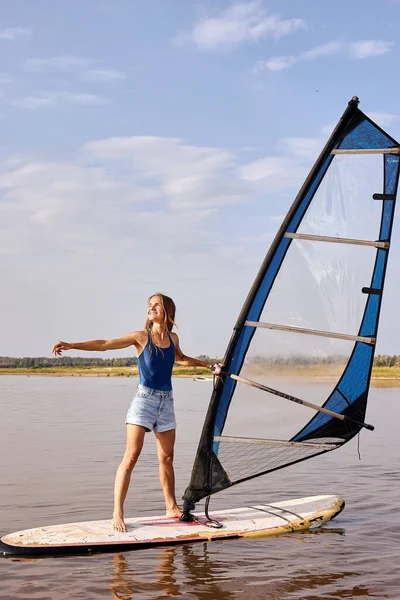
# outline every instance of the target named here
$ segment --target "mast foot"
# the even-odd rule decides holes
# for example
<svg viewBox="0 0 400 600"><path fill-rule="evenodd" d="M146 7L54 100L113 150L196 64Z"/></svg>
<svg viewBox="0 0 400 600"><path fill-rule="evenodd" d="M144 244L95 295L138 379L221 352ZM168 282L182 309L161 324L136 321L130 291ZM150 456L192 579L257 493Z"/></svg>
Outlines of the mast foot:
<svg viewBox="0 0 400 600"><path fill-rule="evenodd" d="M183 511L180 517L180 521L185 522L193 522L194 520L194 518L192 514L188 511Z"/></svg>
<svg viewBox="0 0 400 600"><path fill-rule="evenodd" d="M191 513L191 511L195 509L195 505L194 503L185 501L184 503L183 510L182 515L181 513L180 521L185 522L192 522L194 521L194 517Z"/></svg>

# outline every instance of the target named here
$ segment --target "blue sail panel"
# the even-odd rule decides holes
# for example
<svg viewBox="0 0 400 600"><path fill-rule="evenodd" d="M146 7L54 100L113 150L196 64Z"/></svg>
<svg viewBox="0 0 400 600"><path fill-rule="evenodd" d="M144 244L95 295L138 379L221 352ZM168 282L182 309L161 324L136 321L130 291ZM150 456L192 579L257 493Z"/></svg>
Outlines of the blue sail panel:
<svg viewBox="0 0 400 600"><path fill-rule="evenodd" d="M350 132L337 144L337 148L344 149L372 149L389 148L398 146L398 143L392 138L378 127L363 114L360 124Z"/></svg>
<svg viewBox="0 0 400 600"><path fill-rule="evenodd" d="M384 186L386 194L396 194L398 181L398 175L400 156L391 154L385 154L384 158L385 182Z"/></svg>
<svg viewBox="0 0 400 600"><path fill-rule="evenodd" d="M373 351L372 347L362 343L357 343L355 349L347 368L344 373L339 383L335 388L323 407L329 410L342 414L351 407L352 403L368 391L369 379L369 371L373 356ZM315 417L311 420L303 430L293 437L291 441L303 441L315 438L321 429L325 437L325 433L322 428L328 422L332 424L331 430L335 432L335 418L322 413L317 413ZM344 435L338 428L338 434Z"/></svg>

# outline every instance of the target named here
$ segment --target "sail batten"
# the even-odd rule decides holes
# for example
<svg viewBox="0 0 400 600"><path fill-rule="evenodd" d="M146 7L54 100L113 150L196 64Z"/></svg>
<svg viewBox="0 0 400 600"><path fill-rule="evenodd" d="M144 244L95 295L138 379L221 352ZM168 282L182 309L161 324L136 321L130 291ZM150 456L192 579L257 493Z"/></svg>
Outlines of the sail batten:
<svg viewBox="0 0 400 600"><path fill-rule="evenodd" d="M232 374L228 374L231 378L237 381L279 397L289 400L295 403L317 411L318 412L343 421L349 420L353 420L347 416L312 403L281 391L251 380ZM369 429L373 429L373 426L365 423L358 422L359 426Z"/></svg>
<svg viewBox="0 0 400 600"><path fill-rule="evenodd" d="M348 244L388 249L390 245L388 241L375 241L363 240L348 238L344 238L328 236L320 236L316 235L306 234L287 232L284 237L298 240L317 241L333 243Z"/></svg>
<svg viewBox="0 0 400 600"><path fill-rule="evenodd" d="M394 147L392 148L376 148L342 149L335 149L330 152L334 155L363 154L391 154L396 155L400 154L400 147Z"/></svg>
<svg viewBox="0 0 400 600"><path fill-rule="evenodd" d="M400 169L400 144L358 109L358 98L353 97L292 204L267 253L236 322L223 360L225 373L216 381L205 420L189 484L184 495L184 511L191 510L199 500L237 484L326 453L346 443L364 428L373 429L365 420L370 381L389 254ZM328 375L322 388L307 389L304 395L291 387L291 380L284 374L293 368L311 374L324 368ZM276 411L290 404L277 402L275 396L292 400L291 411L275 422L275 428L288 424L288 432L283 434L268 429ZM316 412L307 423L301 405ZM283 440L279 443L268 441L276 436ZM272 384L278 376L280 384Z"/></svg>
<svg viewBox="0 0 400 600"><path fill-rule="evenodd" d="M250 321L246 321L244 325L251 327L257 327L281 331L286 331L308 335L312 335L330 338L347 340L352 341L358 341L369 344L375 344L376 340L374 337L358 336L347 334L331 332L327 331L315 330L293 326L270 323Z"/></svg>

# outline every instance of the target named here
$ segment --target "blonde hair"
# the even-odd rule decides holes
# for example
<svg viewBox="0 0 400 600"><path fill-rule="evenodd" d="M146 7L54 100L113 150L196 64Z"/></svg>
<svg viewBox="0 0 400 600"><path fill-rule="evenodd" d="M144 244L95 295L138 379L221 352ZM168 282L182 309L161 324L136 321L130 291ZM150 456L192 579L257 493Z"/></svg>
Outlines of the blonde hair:
<svg viewBox="0 0 400 600"><path fill-rule="evenodd" d="M175 319L176 307L174 301L169 297L161 293L157 292L149 297L148 302L150 302L151 298L157 296L161 299L161 304L164 310L164 324L170 333L175 325ZM148 319L146 318L145 329L149 331L152 336L152 331L153 323Z"/></svg>

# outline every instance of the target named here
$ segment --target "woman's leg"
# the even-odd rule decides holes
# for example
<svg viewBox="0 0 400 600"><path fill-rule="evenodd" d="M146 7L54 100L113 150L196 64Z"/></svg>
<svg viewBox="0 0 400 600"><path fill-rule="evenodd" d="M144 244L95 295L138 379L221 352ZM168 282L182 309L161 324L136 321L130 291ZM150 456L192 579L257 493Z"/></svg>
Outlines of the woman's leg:
<svg viewBox="0 0 400 600"><path fill-rule="evenodd" d="M127 531L123 516L123 508L129 485L132 471L142 450L146 428L138 425L127 424L127 438L125 454L119 466L116 474L114 490L114 509L112 521L113 529L117 531Z"/></svg>
<svg viewBox="0 0 400 600"><path fill-rule="evenodd" d="M179 517L183 511L177 506L175 494L175 481L173 463L175 436L175 429L164 432L155 432L158 454L160 480L164 495L166 507L166 516L171 517Z"/></svg>

